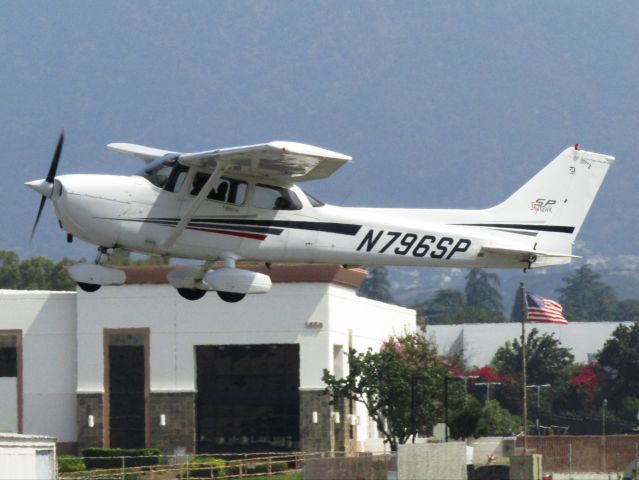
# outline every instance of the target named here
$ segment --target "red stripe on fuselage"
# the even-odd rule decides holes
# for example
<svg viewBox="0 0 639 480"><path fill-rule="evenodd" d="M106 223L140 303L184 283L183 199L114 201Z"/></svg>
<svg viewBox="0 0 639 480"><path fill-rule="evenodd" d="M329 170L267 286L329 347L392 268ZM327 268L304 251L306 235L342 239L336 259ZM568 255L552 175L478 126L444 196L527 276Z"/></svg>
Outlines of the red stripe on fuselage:
<svg viewBox="0 0 639 480"><path fill-rule="evenodd" d="M247 238L256 240L261 241L265 240L267 237L266 235L250 233L243 232L239 232L224 230L214 229L198 227L194 227L186 227L190 230L194 230L212 233L235 236L243 238Z"/></svg>

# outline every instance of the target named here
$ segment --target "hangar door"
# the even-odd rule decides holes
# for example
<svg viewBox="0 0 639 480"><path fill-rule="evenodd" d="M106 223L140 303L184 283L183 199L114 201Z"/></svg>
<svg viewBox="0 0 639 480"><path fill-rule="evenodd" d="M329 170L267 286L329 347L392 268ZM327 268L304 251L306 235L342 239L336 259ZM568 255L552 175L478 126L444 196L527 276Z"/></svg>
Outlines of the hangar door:
<svg viewBox="0 0 639 480"><path fill-rule="evenodd" d="M280 451L297 451L299 446L299 344L268 344L260 345L196 346L197 376L197 453Z"/></svg>

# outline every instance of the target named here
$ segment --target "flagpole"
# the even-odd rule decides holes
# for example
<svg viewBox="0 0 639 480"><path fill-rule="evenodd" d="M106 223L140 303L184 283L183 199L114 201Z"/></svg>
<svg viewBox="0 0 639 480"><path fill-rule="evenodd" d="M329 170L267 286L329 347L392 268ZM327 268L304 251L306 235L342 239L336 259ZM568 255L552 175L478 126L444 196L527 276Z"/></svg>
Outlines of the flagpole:
<svg viewBox="0 0 639 480"><path fill-rule="evenodd" d="M521 336L522 354L522 378L523 400L523 423L524 443L523 454L526 455L528 447L527 428L527 390L526 386L527 382L526 367L526 347L525 324L527 320L526 295L526 290L523 282L520 283L521 295L521 324L522 332Z"/></svg>

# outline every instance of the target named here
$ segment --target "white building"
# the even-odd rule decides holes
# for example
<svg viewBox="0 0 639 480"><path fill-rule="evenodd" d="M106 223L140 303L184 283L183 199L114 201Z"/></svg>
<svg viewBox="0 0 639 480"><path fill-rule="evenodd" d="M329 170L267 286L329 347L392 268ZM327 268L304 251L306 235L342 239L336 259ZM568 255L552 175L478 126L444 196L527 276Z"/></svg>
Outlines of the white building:
<svg viewBox="0 0 639 480"><path fill-rule="evenodd" d="M463 348L465 358L469 365L483 366L490 364L497 349L505 343L521 337L521 323L513 322L508 323L441 325L428 325L426 336L437 344L439 353L445 355L458 352ZM605 341L610 338L613 332L620 323L610 322L572 322L566 325L528 322L526 326L527 335L534 328L538 329L541 334L552 333L561 342L562 346L570 349L575 358L575 362L586 363L592 360L594 355L603 348ZM626 326L633 322L624 322Z"/></svg>
<svg viewBox="0 0 639 480"><path fill-rule="evenodd" d="M362 405L330 406L321 379L324 368L338 375L347 372L346 354L350 346L360 351L377 347L390 335L415 331L415 311L357 297L354 291L367 273L334 266L292 266L273 266L268 272L274 284L270 294L250 296L236 304L227 304L212 294L193 302L181 298L165 280L168 267L127 268L127 284L120 287L104 287L94 293L0 291L0 431L56 436L60 452L72 451L89 446L158 447L171 454L176 449L201 452L268 450L340 450L356 448L377 434Z"/></svg>

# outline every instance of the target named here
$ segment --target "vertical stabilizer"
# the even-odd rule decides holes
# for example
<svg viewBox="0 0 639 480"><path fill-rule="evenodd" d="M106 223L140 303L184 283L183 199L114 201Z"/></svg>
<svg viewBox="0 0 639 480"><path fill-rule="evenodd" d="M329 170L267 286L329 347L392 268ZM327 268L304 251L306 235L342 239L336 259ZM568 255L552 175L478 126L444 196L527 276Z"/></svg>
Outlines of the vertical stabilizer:
<svg viewBox="0 0 639 480"><path fill-rule="evenodd" d="M574 242L614 157L582 150L575 146L565 150L505 201L489 210L493 221L505 226L522 231L536 232L535 250L571 255ZM537 266L566 262L566 259L545 258L542 262L538 262Z"/></svg>

